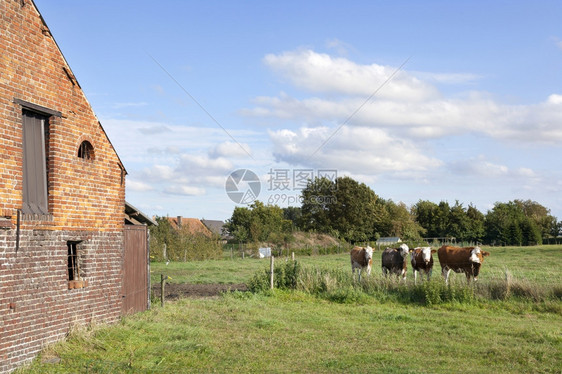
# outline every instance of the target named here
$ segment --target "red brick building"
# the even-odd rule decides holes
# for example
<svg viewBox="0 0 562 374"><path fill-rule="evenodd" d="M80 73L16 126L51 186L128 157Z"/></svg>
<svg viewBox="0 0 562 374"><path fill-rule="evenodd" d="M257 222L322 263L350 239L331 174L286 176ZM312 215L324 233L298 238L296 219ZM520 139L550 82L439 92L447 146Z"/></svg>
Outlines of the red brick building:
<svg viewBox="0 0 562 374"><path fill-rule="evenodd" d="M73 325L117 321L123 310L124 243L125 169L37 8L32 0L0 0L0 373L8 372L34 357L46 344L62 339Z"/></svg>

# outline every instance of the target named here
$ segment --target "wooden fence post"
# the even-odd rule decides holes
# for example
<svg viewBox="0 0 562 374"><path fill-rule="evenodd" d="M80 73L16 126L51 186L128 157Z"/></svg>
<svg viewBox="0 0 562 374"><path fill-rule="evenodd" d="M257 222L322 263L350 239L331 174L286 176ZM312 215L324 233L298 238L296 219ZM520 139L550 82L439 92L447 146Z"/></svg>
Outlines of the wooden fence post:
<svg viewBox="0 0 562 374"><path fill-rule="evenodd" d="M275 256L271 255L270 266L270 289L273 289L274 287L274 257Z"/></svg>
<svg viewBox="0 0 562 374"><path fill-rule="evenodd" d="M296 253L292 252L292 261L295 261L295 254Z"/></svg>
<svg viewBox="0 0 562 374"><path fill-rule="evenodd" d="M163 274L161 274L161 306L164 307L165 301L165 285L166 279L167 277Z"/></svg>

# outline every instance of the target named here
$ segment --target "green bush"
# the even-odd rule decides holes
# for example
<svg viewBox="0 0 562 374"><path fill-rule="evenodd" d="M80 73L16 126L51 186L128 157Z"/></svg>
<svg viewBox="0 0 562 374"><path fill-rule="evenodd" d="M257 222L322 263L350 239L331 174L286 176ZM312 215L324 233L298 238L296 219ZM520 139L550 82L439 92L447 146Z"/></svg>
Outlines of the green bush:
<svg viewBox="0 0 562 374"><path fill-rule="evenodd" d="M177 229L172 226L167 218L163 217L156 217L159 225L150 229L150 254L151 260L161 262L169 260L172 261L195 261L211 259L220 259L223 253L221 244L218 237L208 237L200 233L191 233L188 228L183 228Z"/></svg>

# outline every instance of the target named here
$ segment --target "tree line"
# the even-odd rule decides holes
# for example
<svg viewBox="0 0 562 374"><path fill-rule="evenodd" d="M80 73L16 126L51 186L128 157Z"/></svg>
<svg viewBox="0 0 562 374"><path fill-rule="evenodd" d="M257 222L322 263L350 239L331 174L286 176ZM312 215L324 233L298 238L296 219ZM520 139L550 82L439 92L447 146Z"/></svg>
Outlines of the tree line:
<svg viewBox="0 0 562 374"><path fill-rule="evenodd" d="M457 242L478 242L495 245L529 245L542 244L543 238L556 237L562 233L562 223L552 216L549 209L536 202L529 200L516 200L505 203L497 202L485 215L472 205L465 206L457 200L453 205L445 201L437 203L425 200L420 200L410 208L403 203L381 198L368 186L349 177L340 177L334 180L326 178L317 178L308 182L301 195L302 206L283 208L273 205L264 205L261 201L256 201L248 207L235 207L231 218L226 222L225 227L235 240L241 242L277 242L289 240L291 231L298 230L325 233L349 242L363 242L375 240L381 237L399 237L405 241L416 241L433 238L455 238Z"/></svg>

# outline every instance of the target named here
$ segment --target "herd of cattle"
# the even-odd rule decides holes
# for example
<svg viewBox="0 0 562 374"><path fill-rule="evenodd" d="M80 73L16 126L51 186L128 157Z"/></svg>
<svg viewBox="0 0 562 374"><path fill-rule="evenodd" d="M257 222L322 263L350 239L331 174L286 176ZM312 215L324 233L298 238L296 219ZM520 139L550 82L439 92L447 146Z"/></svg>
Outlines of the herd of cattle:
<svg viewBox="0 0 562 374"><path fill-rule="evenodd" d="M406 244L402 244L397 248L386 248L382 253L382 271L385 276L389 274L394 274L406 281L408 253L411 256L410 261L413 269L414 277L414 282L417 283L417 278L418 272L424 272L428 280L431 276L433 265L433 253L437 252L443 276L447 284L451 270L457 273L464 273L469 283L472 277L476 282L485 256L491 254L478 247L456 247L445 245L437 250L431 249L431 247L418 247L411 250ZM368 247L354 247L350 253L351 258L352 274L358 269L358 278L361 279L361 274L364 269L370 275L372 264L373 248Z"/></svg>

